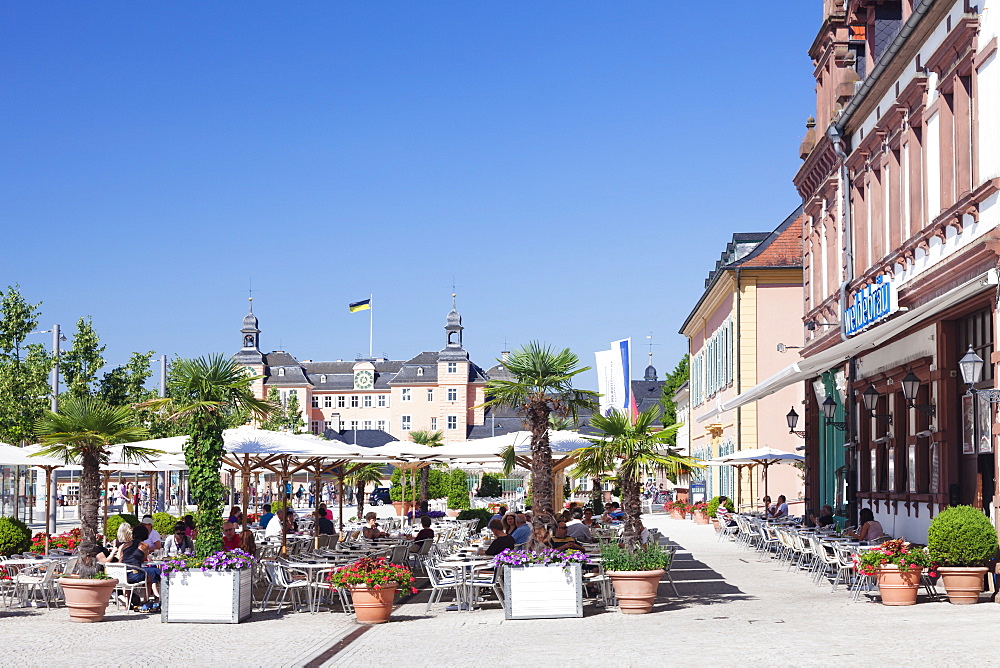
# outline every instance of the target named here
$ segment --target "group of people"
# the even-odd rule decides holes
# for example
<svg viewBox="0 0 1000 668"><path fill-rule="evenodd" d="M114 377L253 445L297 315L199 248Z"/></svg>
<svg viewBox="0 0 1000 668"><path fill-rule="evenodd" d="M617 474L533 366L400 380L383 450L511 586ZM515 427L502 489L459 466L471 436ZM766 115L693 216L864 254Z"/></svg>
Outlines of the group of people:
<svg viewBox="0 0 1000 668"><path fill-rule="evenodd" d="M573 503L565 510L556 514L550 506L536 513L529 507L522 512L510 512L506 506L501 505L488 523L488 527L495 539L482 553L487 556L494 556L507 549L522 545L526 550L537 552L547 549L583 551L584 545L596 542L590 530L601 523L612 523L624 519L625 515L617 501L606 505L602 514L598 520L592 508ZM640 524L640 540L644 543L649 541L649 531Z"/></svg>
<svg viewBox="0 0 1000 668"><path fill-rule="evenodd" d="M859 528L845 530L845 535L864 541L876 540L886 535L881 524L875 519L873 511L869 508L862 508L859 512ZM818 515L814 513L807 513L802 526L811 528L815 527L822 528L836 525L836 519L833 507L827 504L822 506ZM776 503L772 504L769 496L763 496L764 512L766 518L780 519L788 517L788 507L785 495L779 495ZM726 506L728 500L726 496L719 496L720 502L716 512L716 517L727 526L731 526L735 522Z"/></svg>

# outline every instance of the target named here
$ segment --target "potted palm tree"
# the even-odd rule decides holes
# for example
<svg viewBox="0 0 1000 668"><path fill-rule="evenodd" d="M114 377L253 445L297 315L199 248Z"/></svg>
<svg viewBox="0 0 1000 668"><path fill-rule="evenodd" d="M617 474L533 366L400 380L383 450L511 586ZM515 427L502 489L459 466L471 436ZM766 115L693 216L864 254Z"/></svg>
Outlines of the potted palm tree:
<svg viewBox="0 0 1000 668"><path fill-rule="evenodd" d="M637 598L635 604L622 605L623 612L641 613L650 611L658 582L663 574L663 567L658 560L645 557L654 554L649 546L639 547L642 540L641 507L641 481L645 473L652 470L672 474L684 467L698 467L697 462L680 454L667 445L671 437L683 425L677 424L658 430L655 425L660 413L659 407L654 406L634 416L614 409L607 416L596 414L591 417L591 426L601 432L601 436L588 438L592 445L577 450L578 465L575 475L590 475L599 470L608 471L616 470L622 493L622 502L625 518L622 540L624 551L640 556L635 560L621 560L614 563L615 569L604 564L620 600ZM643 567L632 571L615 570L630 564Z"/></svg>
<svg viewBox="0 0 1000 668"><path fill-rule="evenodd" d="M932 520L928 530L928 550L931 560L938 564L937 571L948 594L950 602L954 604L976 604L983 587L983 579L988 571L986 564L997 556L998 543L996 531L989 519L981 510L971 506L955 506L942 511Z"/></svg>
<svg viewBox="0 0 1000 668"><path fill-rule="evenodd" d="M100 466L109 461L110 445L123 444L120 455L127 461L142 462L161 452L157 450L128 444L149 437L146 428L136 424L131 409L127 407L113 407L95 396L69 397L62 401L58 412L46 411L36 424L36 433L43 447L32 456L58 457L66 462L80 465L80 510L81 538L83 542L96 543L99 511L100 479Z"/></svg>
<svg viewBox="0 0 1000 668"><path fill-rule="evenodd" d="M555 502L551 450L549 443L550 418L554 415L576 417L580 410L591 409L595 406L598 394L594 391L577 389L572 386L574 376L590 369L579 367L579 357L567 349L556 351L537 342L531 342L523 348L512 352L507 360L497 360L511 375L511 380L497 379L488 381L486 389L487 400L483 406L506 407L521 412L531 433L532 473L531 489L534 502L542 507L550 499L554 507L561 505Z"/></svg>

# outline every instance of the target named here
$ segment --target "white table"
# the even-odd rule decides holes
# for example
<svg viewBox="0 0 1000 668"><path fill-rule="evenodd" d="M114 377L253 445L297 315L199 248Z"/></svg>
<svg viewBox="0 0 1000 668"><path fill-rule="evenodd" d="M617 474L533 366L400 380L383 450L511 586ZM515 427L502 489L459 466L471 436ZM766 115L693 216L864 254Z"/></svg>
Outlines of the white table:
<svg viewBox="0 0 1000 668"><path fill-rule="evenodd" d="M308 606L311 613L318 613L318 597L315 596L315 585L318 581L314 579L323 571L330 571L344 565L327 562L319 562L315 563L305 562L288 562L284 565L291 569L303 571L307 575L308 589Z"/></svg>

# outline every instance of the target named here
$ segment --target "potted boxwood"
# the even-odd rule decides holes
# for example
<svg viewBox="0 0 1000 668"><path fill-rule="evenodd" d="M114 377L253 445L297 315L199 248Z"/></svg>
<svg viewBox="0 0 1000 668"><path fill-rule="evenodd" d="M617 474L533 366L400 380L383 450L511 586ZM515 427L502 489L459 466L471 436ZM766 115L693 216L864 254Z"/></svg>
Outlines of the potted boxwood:
<svg viewBox="0 0 1000 668"><path fill-rule="evenodd" d="M216 552L204 558L184 555L166 558L161 568L163 574L161 621L169 623L183 622L192 623L239 623L249 618L252 610L252 567L256 561L255 557L239 549Z"/></svg>
<svg viewBox="0 0 1000 668"><path fill-rule="evenodd" d="M973 604L978 602L985 574L989 571L985 564L996 556L998 545L996 530L983 512L971 506L958 506L944 509L932 521L928 530L928 550L931 560L938 565L936 569L948 594L950 602L954 604Z"/></svg>
<svg viewBox="0 0 1000 668"><path fill-rule="evenodd" d="M707 502L699 502L691 506L692 518L695 524L709 525L709 516L707 512L708 504Z"/></svg>
<svg viewBox="0 0 1000 668"><path fill-rule="evenodd" d="M504 606L506 619L522 619L582 617L582 565L593 563L585 553L571 551L563 552L552 549L545 549L538 552L508 548L493 558L493 567L504 569Z"/></svg>
<svg viewBox="0 0 1000 668"><path fill-rule="evenodd" d="M388 622L391 615L394 595L401 595L405 593L417 593L417 589L413 586L414 579L410 571L406 567L390 563L385 557L371 558L365 557L331 573L328 579L331 588L347 588L351 593L357 623L374 624Z"/></svg>
<svg viewBox="0 0 1000 668"><path fill-rule="evenodd" d="M706 512L717 532L720 530L720 524L716 515L720 502L721 496L714 496L707 504ZM726 498L726 502L723 506L730 512L734 512L735 507L731 499Z"/></svg>
<svg viewBox="0 0 1000 668"><path fill-rule="evenodd" d="M651 611L654 603L659 583L671 561L671 554L656 543L641 545L631 550L614 543L603 546L601 552L602 564L610 579L614 588L620 611L624 614L644 614Z"/></svg>
<svg viewBox="0 0 1000 668"><path fill-rule="evenodd" d="M857 569L862 574L875 577L880 591L883 605L898 606L915 604L922 570L933 565L926 549L913 546L901 539L885 541L879 546L870 550L863 551L857 559Z"/></svg>
<svg viewBox="0 0 1000 668"><path fill-rule="evenodd" d="M685 501L674 501L665 504L665 509L669 512L671 519L686 519L687 514L690 512L690 506Z"/></svg>

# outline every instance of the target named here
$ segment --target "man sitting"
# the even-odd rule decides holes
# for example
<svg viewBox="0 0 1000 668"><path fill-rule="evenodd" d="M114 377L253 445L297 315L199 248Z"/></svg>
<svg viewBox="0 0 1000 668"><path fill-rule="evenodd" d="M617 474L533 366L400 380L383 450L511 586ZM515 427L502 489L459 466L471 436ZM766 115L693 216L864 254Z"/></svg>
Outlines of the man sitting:
<svg viewBox="0 0 1000 668"><path fill-rule="evenodd" d="M516 516L516 527L511 536L515 544L525 544L531 535L531 525L527 523L527 519L524 513L518 513Z"/></svg>
<svg viewBox="0 0 1000 668"><path fill-rule="evenodd" d="M552 543L555 550L562 551L583 551L582 546L572 538L567 536L567 524L561 521L557 524L554 536L552 538Z"/></svg>
<svg viewBox="0 0 1000 668"><path fill-rule="evenodd" d="M413 541L410 547L410 552L416 553L420 552L425 542L429 540L433 542L434 532L431 526L431 519L428 515L421 516L421 523L422 529L413 537Z"/></svg>
<svg viewBox="0 0 1000 668"><path fill-rule="evenodd" d="M585 542L590 543L594 542L593 538L588 527L583 521L583 511L579 508L575 508L572 512L572 519L566 523L567 531L567 536L575 540L579 543Z"/></svg>
<svg viewBox="0 0 1000 668"><path fill-rule="evenodd" d="M320 508L315 511L315 527L317 535L332 535L336 532L332 521L326 517L325 509Z"/></svg>
<svg viewBox="0 0 1000 668"><path fill-rule="evenodd" d="M279 538L284 534L285 516L285 511L280 508L276 515L274 515L265 528L265 539L274 538Z"/></svg>
<svg viewBox="0 0 1000 668"><path fill-rule="evenodd" d="M726 496L719 496L719 503L715 515L718 520L726 526L732 526L735 522L731 515L731 514L727 507L728 499Z"/></svg>
<svg viewBox="0 0 1000 668"><path fill-rule="evenodd" d="M486 556L494 556L501 553L505 550L514 548L515 544L515 540L504 532L502 524L499 520L490 520L488 527L493 534L494 538L488 548L479 552Z"/></svg>
<svg viewBox="0 0 1000 668"><path fill-rule="evenodd" d="M266 529L271 518L274 517L274 513L271 510L271 504L264 504L263 507L264 512L261 516L259 522L259 528Z"/></svg>
<svg viewBox="0 0 1000 668"><path fill-rule="evenodd" d="M227 551L240 548L242 543L240 536L236 534L236 530L235 525L229 522L225 522L223 526L223 549Z"/></svg>
<svg viewBox="0 0 1000 668"><path fill-rule="evenodd" d="M173 534L166 539L164 548L166 556L172 556L189 553L193 552L194 548L192 539L186 533L187 526L182 520L175 525Z"/></svg>

